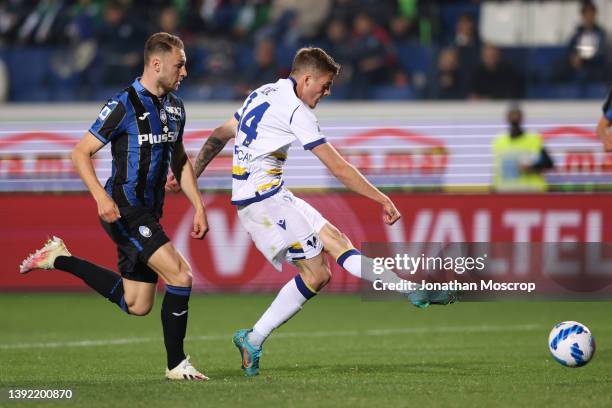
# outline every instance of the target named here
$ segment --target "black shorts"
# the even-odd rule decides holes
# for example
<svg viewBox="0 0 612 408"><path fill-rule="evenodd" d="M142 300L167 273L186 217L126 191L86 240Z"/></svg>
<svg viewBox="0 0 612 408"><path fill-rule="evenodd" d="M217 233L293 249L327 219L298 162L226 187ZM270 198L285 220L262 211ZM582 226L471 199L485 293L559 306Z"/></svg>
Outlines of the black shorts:
<svg viewBox="0 0 612 408"><path fill-rule="evenodd" d="M146 264L156 250L170 241L159 223L150 210L136 207L120 207L121 218L114 223L110 223L100 220L103 227L107 233L116 244L118 251L118 265L119 271L124 278L135 281L157 283L158 275Z"/></svg>

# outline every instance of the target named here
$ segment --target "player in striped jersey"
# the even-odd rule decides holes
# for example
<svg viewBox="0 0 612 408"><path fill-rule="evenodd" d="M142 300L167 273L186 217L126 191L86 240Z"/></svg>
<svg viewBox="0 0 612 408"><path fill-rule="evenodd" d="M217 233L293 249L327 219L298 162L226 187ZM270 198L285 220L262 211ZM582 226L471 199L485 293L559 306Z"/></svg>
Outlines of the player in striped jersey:
<svg viewBox="0 0 612 408"><path fill-rule="evenodd" d="M161 317L167 356L166 378L188 380L205 380L209 379L193 367L183 350L192 280L190 266L170 241L159 222L161 217L165 191L164 186L169 166L178 177L180 185L195 209L191 237L202 240L208 229L206 216L191 165L183 147L183 134L186 117L183 103L174 93L187 74L184 46L178 37L165 33L158 33L151 36L145 44L143 75L105 104L95 122L74 149L72 156L76 168L96 202L102 226L117 245L121 276L109 270L71 255L61 239L54 237L41 249L35 252L22 263L20 271L26 273L33 269L59 269L74 275L129 314L140 316L148 314L153 305L158 275L166 282L166 293L162 304ZM107 143L111 143L112 161L112 173L103 188L97 179L91 157Z"/></svg>
<svg viewBox="0 0 612 408"><path fill-rule="evenodd" d="M608 94L604 103L602 107L602 115L599 120L597 125L596 132L599 137L603 143L604 147L604 151L608 152L612 152L612 132L611 128L612 124L612 88L608 93Z"/></svg>
<svg viewBox="0 0 612 408"><path fill-rule="evenodd" d="M389 270L379 277L372 274L372 259L362 256L348 238L305 201L296 197L283 186L283 169L290 145L296 140L318 157L339 180L352 190L382 205L384 223L391 225L400 218L400 213L389 198L366 180L358 170L343 159L322 134L313 111L322 98L330 94L332 84L341 67L320 48L303 48L295 56L290 78L264 85L252 92L232 118L213 132L199 153L195 168L196 176L200 175L206 166L231 138L235 137L232 176L232 204L236 205L241 223L251 236L256 247L279 270L283 261L289 261L298 268L299 274L282 288L277 297L251 330L239 330L234 337L234 343L240 350L246 375L257 375L259 371L259 359L264 341L273 330L288 320L300 310L303 304L324 287L331 278L330 268L322 250L334 257L340 266L359 278L372 280L380 278L385 282L398 283L401 279ZM453 292L404 292L415 305L422 307L432 304L447 304L455 301ZM166 186L171 190L178 188L170 179Z"/></svg>

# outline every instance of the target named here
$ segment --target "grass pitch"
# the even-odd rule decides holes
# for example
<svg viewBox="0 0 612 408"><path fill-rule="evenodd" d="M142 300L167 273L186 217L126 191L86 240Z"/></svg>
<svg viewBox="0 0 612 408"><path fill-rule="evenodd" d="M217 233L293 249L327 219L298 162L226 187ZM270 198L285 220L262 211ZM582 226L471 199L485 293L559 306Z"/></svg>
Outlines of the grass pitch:
<svg viewBox="0 0 612 408"><path fill-rule="evenodd" d="M116 307L98 296L81 294L1 294L0 299L0 406L128 406L132 407L213 406L368 406L568 406L579 407L612 406L612 325L610 321L611 302L469 302L420 310L400 301L365 302L356 296L322 294L309 302L295 318L275 332L265 345L259 378L245 378L240 369L240 358L230 339L236 328L250 327L273 298L268 295L193 295L191 301L186 350L192 357L195 366L212 378L208 383L177 383L164 380L165 356L159 318L160 296L152 313L145 317L126 316ZM573 319L586 324L594 333L598 349L592 362L583 368L571 369L560 366L548 355L547 336L554 323ZM23 402L8 399L8 389L72 389L72 400Z"/></svg>

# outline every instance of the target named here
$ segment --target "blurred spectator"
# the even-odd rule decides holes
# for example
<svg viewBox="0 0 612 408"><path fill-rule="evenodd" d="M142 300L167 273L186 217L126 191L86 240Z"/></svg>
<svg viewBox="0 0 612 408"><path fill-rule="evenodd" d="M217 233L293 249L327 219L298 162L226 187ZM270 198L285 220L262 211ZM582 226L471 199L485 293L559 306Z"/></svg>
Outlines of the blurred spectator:
<svg viewBox="0 0 612 408"><path fill-rule="evenodd" d="M569 61L572 79L585 82L592 80L604 80L606 72L606 62L605 58L606 44L606 33L596 22L597 10L594 4L590 1L585 1L581 7L582 23L577 28L568 45Z"/></svg>
<svg viewBox="0 0 612 408"><path fill-rule="evenodd" d="M18 30L22 22L31 10L30 3L26 0L9 0L0 2L0 45L7 45L16 43Z"/></svg>
<svg viewBox="0 0 612 408"><path fill-rule="evenodd" d="M323 23L329 14L331 6L331 0L276 0L272 2L270 13L270 17L272 21L278 22L290 16L295 19L290 26L292 28L293 34L296 38L313 38L319 31Z"/></svg>
<svg viewBox="0 0 612 408"><path fill-rule="evenodd" d="M472 70L469 91L469 97L473 99L518 99L523 97L525 90L524 79L511 63L502 60L501 53L497 47L488 43L481 49L481 63Z"/></svg>
<svg viewBox="0 0 612 408"><path fill-rule="evenodd" d="M351 40L351 59L353 68L352 85L352 97L356 99L362 99L367 98L368 92L371 86L379 85L389 83L393 73L396 72L396 57L393 53L390 38L386 32L379 26L377 26L369 15L364 13L360 13L355 16L353 23L353 36Z"/></svg>
<svg viewBox="0 0 612 408"><path fill-rule="evenodd" d="M95 39L96 35L95 28L99 21L101 10L100 4L92 0L79 0L69 7L62 19L62 24L64 27L64 36L73 44L77 44L81 42Z"/></svg>
<svg viewBox="0 0 612 408"><path fill-rule="evenodd" d="M20 25L17 31L17 43L21 45L43 45L52 43L56 34L62 31L62 28L57 25L57 19L64 6L64 2L60 0L42 0L34 7L31 10Z"/></svg>
<svg viewBox="0 0 612 408"><path fill-rule="evenodd" d="M481 41L474 19L469 15L465 14L460 16L457 22L454 36L451 45L457 49L460 67L468 72L474 68L478 64L481 45Z"/></svg>
<svg viewBox="0 0 612 408"><path fill-rule="evenodd" d="M161 32L165 32L176 35L180 35L179 32L179 23L180 18L178 12L173 6L162 8L159 13L158 20L158 29L155 31Z"/></svg>
<svg viewBox="0 0 612 408"><path fill-rule="evenodd" d="M128 7L116 0L109 0L106 4L103 15L103 21L98 29L99 61L103 68L103 85L112 85L131 82L138 72L142 58L142 44L146 40L147 34L145 27L139 24L139 19L130 15Z"/></svg>
<svg viewBox="0 0 612 408"><path fill-rule="evenodd" d="M269 18L270 0L252 0L245 3L239 10L236 21L233 27L233 34L235 38L240 39L247 36L261 28L267 24Z"/></svg>
<svg viewBox="0 0 612 408"><path fill-rule="evenodd" d="M350 36L348 28L344 22L340 19L333 19L324 25L326 28L321 38L317 41L317 45L333 57L342 67L340 72L334 81L334 85L337 90L339 85L344 84L349 81L352 74L352 69L350 61L351 53Z"/></svg>
<svg viewBox="0 0 612 408"><path fill-rule="evenodd" d="M432 97L438 99L465 99L467 92L464 71L460 69L460 65L459 54L456 48L449 47L444 49L439 53L437 67L436 78L433 82Z"/></svg>
<svg viewBox="0 0 612 408"><path fill-rule="evenodd" d="M391 20L389 24L390 36L395 46L409 45L409 44L418 42L419 38L419 32L416 20L403 16L394 16Z"/></svg>
<svg viewBox="0 0 612 408"><path fill-rule="evenodd" d="M302 28L299 25L298 14L293 10L286 10L276 18L270 20L266 26L262 27L255 35L255 41L257 42L269 39L273 40L276 44L291 47L297 48L303 36Z"/></svg>
<svg viewBox="0 0 612 408"><path fill-rule="evenodd" d="M319 42L322 49L326 50L337 61L341 63L347 61L349 55L351 50L349 42L350 38L348 27L341 19L331 19L325 26L326 28L324 32L323 37Z"/></svg>
<svg viewBox="0 0 612 408"><path fill-rule="evenodd" d="M543 172L554 168L554 163L543 145L541 136L536 133L526 132L523 127L523 115L521 109L516 105L512 105L508 111L506 117L509 128L508 132L500 135L493 142L494 166L494 187L496 191L505 192L532 191L545 191L547 187Z"/></svg>
<svg viewBox="0 0 612 408"><path fill-rule="evenodd" d="M235 88L236 93L238 98L242 99L253 89L264 84L274 82L280 77L285 77L288 73L279 72L280 70L276 60L275 51L275 44L270 40L261 40L256 46L254 53L254 63L244 68L242 78Z"/></svg>

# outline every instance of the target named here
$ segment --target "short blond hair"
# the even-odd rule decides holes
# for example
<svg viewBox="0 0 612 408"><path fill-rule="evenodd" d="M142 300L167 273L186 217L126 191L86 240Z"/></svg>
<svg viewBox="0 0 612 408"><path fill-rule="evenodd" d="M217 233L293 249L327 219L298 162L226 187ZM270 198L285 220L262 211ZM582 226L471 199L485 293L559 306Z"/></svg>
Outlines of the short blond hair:
<svg viewBox="0 0 612 408"><path fill-rule="evenodd" d="M321 48L313 47L305 47L298 50L293 60L291 73L292 75L297 73L309 70L317 71L323 73L332 73L334 76L339 74L341 66L334 59Z"/></svg>
<svg viewBox="0 0 612 408"><path fill-rule="evenodd" d="M177 36L164 32L158 32L149 37L145 44L144 55L144 64L147 65L152 55L157 54L171 52L173 48L184 49L183 41Z"/></svg>

